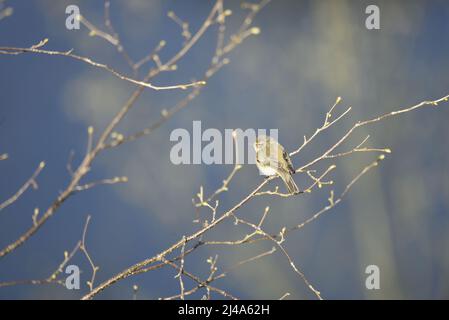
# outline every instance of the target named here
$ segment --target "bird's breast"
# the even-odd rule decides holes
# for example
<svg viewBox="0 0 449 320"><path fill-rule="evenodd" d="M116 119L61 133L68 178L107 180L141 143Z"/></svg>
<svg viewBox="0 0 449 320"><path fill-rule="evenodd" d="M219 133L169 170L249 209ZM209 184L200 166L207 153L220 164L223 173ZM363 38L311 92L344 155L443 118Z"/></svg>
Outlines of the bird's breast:
<svg viewBox="0 0 449 320"><path fill-rule="evenodd" d="M277 175L277 174L276 170L268 166L265 166L258 164L259 171L264 175L266 176L270 176Z"/></svg>

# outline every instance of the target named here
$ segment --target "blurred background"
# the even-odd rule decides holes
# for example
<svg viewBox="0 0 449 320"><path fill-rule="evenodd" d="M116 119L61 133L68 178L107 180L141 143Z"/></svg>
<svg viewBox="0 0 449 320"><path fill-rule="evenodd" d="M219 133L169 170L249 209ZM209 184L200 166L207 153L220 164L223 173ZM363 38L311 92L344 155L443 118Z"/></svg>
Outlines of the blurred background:
<svg viewBox="0 0 449 320"><path fill-rule="evenodd" d="M353 106L351 115L292 159L295 166L305 164L334 143L353 123L430 99L437 99L449 93L449 3L445 1L271 1L257 16L254 25L260 27L262 34L248 38L229 56L230 62L211 79L199 97L151 135L101 154L84 181L127 175L129 183L98 187L71 197L29 242L0 260L0 281L46 278L80 238L87 214L93 215L85 241L95 264L101 266L95 281L97 285L125 268L164 249L184 235L198 229L191 200L203 185L206 194L213 192L232 169L232 165L173 165L170 161L170 132L178 127L192 131L192 121L200 119L204 128L278 128L280 142L291 152L322 123L325 113L339 95L343 98L341 107ZM392 148L392 152L381 165L362 178L339 206L287 238L285 246L300 269L326 299L449 299L449 103L433 108L425 108L360 129L339 151L345 151L370 135L367 146ZM0 202L8 198L28 179L41 160L47 165L38 178L39 190L28 190L19 201L0 212L0 247L5 247L31 225L34 208L45 210L67 185L70 178L66 166L72 149L76 166L85 152L87 127L93 125L98 135L136 88L107 72L65 57L25 54L17 56L0 55L0 154L9 153L9 159L0 162ZM90 37L86 28L70 31L65 28L65 6L75 3L88 20L103 29L103 1L6 1L15 10L12 16L0 20L0 46L28 47L48 37L47 49L64 51L74 48L76 53L104 63L132 77L132 72L113 46L98 37ZM179 49L184 41L179 26L166 16L170 10L189 23L191 32L196 32L214 4L208 1L130 1L111 1L111 20L129 54L137 60L149 53L162 39L168 43L160 53L163 63ZM289 292L289 299L311 299L315 298L279 251L254 263L245 264L215 284L242 299L276 299ZM274 233L305 220L326 204L331 187L327 186L307 195L290 198L259 197L238 211L246 218L256 222L268 204L271 209L265 229ZM166 268L123 280L97 296L104 299L133 299L132 285L139 285L137 299L151 299L180 293L175 269ZM152 82L159 85L188 82L203 75L215 50L217 26L212 27L178 65L178 71L161 74ZM154 91L147 89L117 131L130 134L155 122L163 108L169 108L186 95L185 91ZM207 257L218 255L218 269L223 270L239 261L271 249L270 241L236 247L203 247L186 259L185 269L204 278L208 273ZM91 269L80 254L71 262L81 267L82 290L69 291L57 285L0 287L0 299L75 299L87 292ZM220 195L219 214L235 204L263 180L254 165L246 165L235 177L228 192ZM363 167L377 157L373 154L358 154L322 164L321 168L334 163L338 166L332 174L335 192L340 192ZM206 235L207 240L238 239L250 231L227 222ZM237 1L225 1L225 7L234 12L227 20L227 37L238 29L246 12ZM371 3L380 7L380 30L365 29L365 8ZM380 267L380 290L365 289L365 267L374 264ZM308 183L303 175L294 177L300 187ZM201 298L204 290L190 297ZM187 289L195 285L186 279ZM204 209L202 219L211 214Z"/></svg>

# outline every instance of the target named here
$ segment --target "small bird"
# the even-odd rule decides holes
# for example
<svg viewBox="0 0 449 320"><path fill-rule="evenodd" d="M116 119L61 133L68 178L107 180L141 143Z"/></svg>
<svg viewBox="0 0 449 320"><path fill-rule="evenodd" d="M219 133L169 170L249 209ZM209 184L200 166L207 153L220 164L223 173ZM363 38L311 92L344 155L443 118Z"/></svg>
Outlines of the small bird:
<svg viewBox="0 0 449 320"><path fill-rule="evenodd" d="M270 176L279 175L284 182L288 190L291 194L295 194L299 193L299 189L293 179L292 174L295 173L292 163L288 154L280 144L275 139L261 134L256 140L254 144L254 148L256 152L256 164L261 173L266 176Z"/></svg>

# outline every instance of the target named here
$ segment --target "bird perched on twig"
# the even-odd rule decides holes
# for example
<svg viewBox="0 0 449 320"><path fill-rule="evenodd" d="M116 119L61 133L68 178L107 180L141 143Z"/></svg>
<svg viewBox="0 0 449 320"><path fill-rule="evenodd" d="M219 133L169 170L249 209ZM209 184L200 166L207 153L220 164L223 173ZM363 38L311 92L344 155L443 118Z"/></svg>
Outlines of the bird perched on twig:
<svg viewBox="0 0 449 320"><path fill-rule="evenodd" d="M299 193L299 190L291 175L295 173L292 163L288 154L280 144L275 139L261 134L256 140L254 144L254 148L256 152L256 164L261 173L266 176L271 176L278 175L284 182L290 194L295 194Z"/></svg>

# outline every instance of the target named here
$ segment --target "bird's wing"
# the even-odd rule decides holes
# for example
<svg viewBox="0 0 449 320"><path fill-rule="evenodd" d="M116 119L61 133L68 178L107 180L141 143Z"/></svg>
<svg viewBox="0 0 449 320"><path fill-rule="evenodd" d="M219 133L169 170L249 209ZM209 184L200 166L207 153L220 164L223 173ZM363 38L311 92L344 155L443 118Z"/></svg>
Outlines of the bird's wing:
<svg viewBox="0 0 449 320"><path fill-rule="evenodd" d="M282 154L283 156L283 157L287 164L287 168L288 170L291 174L295 173L295 170L293 166L290 158L288 154L284 149Z"/></svg>

